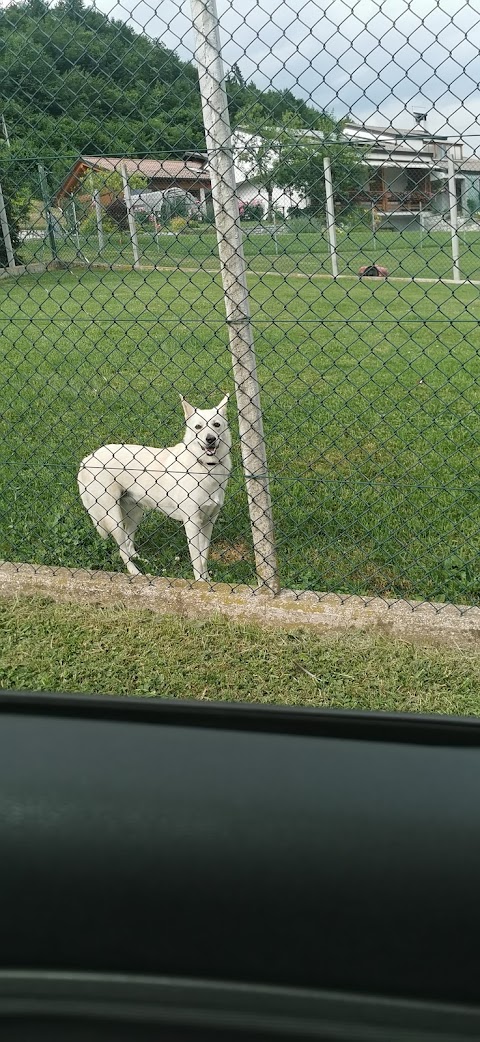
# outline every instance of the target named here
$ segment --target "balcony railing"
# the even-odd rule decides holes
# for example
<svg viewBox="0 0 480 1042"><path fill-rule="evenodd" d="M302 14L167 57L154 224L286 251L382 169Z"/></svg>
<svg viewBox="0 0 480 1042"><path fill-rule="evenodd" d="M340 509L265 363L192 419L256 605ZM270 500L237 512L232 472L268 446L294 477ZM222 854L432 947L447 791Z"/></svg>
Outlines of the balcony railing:
<svg viewBox="0 0 480 1042"><path fill-rule="evenodd" d="M417 190L412 192L394 193L389 191L379 192L362 192L357 197L358 204L363 205L367 204L377 209L387 213L398 211L418 212L429 205L433 194L431 191L423 190Z"/></svg>

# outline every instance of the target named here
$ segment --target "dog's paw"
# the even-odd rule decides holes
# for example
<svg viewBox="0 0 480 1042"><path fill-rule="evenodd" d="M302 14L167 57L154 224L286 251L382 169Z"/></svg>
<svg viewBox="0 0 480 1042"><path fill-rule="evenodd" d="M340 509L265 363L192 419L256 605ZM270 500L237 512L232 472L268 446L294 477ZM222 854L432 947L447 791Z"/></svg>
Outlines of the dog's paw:
<svg viewBox="0 0 480 1042"><path fill-rule="evenodd" d="M134 559L134 562L132 561L129 562L130 566L136 569L129 574L136 574L147 575L151 577L150 569L151 565L148 561L137 554Z"/></svg>
<svg viewBox="0 0 480 1042"><path fill-rule="evenodd" d="M126 566L127 573L132 576L137 576L142 574L139 568L131 561L129 561Z"/></svg>

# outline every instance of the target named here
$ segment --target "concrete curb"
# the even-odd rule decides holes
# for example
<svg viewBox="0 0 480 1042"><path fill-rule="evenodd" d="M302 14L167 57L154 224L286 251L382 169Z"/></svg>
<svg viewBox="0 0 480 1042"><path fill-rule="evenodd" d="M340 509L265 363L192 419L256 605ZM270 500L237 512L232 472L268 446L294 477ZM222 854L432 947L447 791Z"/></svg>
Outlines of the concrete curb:
<svg viewBox="0 0 480 1042"><path fill-rule="evenodd" d="M356 629L418 643L480 648L480 608L408 601L285 590L277 597L247 586L231 587L225 584L196 582L178 579L140 577L130 578L124 574L0 562L0 598L43 597L59 602L125 607L134 610L148 610L163 614L177 614L185 618L204 619L220 614L234 621L281 627L308 627L323 631L341 632Z"/></svg>

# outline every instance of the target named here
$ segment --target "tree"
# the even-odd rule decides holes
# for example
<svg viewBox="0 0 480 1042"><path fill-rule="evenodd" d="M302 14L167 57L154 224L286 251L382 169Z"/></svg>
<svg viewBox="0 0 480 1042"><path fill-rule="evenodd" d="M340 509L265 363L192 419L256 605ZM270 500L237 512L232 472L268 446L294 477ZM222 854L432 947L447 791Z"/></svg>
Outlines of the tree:
<svg viewBox="0 0 480 1042"><path fill-rule="evenodd" d="M243 90L246 86L246 82L240 69L238 63L233 63L231 68L230 75L231 80L235 81L239 87Z"/></svg>
<svg viewBox="0 0 480 1042"><path fill-rule="evenodd" d="M41 0L12 0L0 8L0 96L12 143L25 146L30 157L44 161L53 185L61 183L77 154L98 155L180 153L205 149L197 70L191 62L185 62L161 43L134 31L132 27L94 10L87 0L61 0L57 4ZM251 114L257 105L271 130L282 125L282 114L288 110L298 116L303 127L317 127L321 114L288 91L264 91L245 80L237 64L226 79L232 122L238 126L238 112ZM28 170L30 188L34 196L38 194L38 177L34 167Z"/></svg>
<svg viewBox="0 0 480 1042"><path fill-rule="evenodd" d="M19 262L18 250L20 241L19 233L22 222L26 220L29 209L29 196L22 184L22 179L25 165L22 161L22 156L14 150L10 150L4 142L0 142L0 179L11 240L16 262ZM7 266L8 260L3 233L0 225L0 266Z"/></svg>
<svg viewBox="0 0 480 1042"><path fill-rule="evenodd" d="M330 158L335 208L346 215L357 203L357 197L368 176L368 169L364 162L365 150L353 145L343 138L341 124L333 130L324 134L323 139L309 139L308 133L297 139L292 147L284 150L276 175L279 186L297 189L308 198L308 210L311 214L324 216L326 203L324 165L324 158Z"/></svg>
<svg viewBox="0 0 480 1042"><path fill-rule="evenodd" d="M281 131L258 102L252 107L248 106L237 113L236 120L237 131L241 134L245 132L248 136L238 157L245 165L247 177L252 184L265 189L268 201L267 206L267 219L271 219L273 212L273 192L278 183L278 170L281 146Z"/></svg>
<svg viewBox="0 0 480 1042"><path fill-rule="evenodd" d="M91 194L96 190L100 193L104 192L109 194L110 198L105 207L105 216L120 230L128 230L129 226L127 208L123 195L123 181L120 169L120 160L119 169L111 172L99 170L88 172L83 180L83 191L87 187ZM148 182L147 178L138 172L128 176L129 185L131 189L146 189ZM68 208L69 201L68 197L65 201L65 207ZM86 213L92 208L87 204Z"/></svg>
<svg viewBox="0 0 480 1042"><path fill-rule="evenodd" d="M277 121L261 104L257 103L251 107L247 107L237 113L236 122L237 130L250 135L238 158L245 163L250 182L266 190L268 199L267 218L271 218L273 211L273 195L275 187L296 188L309 197L312 209L319 209L322 204L319 198L320 186L317 166L321 164L323 186L323 156L330 153L324 148L324 142L329 141L328 149L335 142L336 126L332 116L325 112L316 114L315 125L306 128L302 116L297 111L285 110ZM350 170L350 160L345 165ZM343 173L340 182L345 180Z"/></svg>
<svg viewBox="0 0 480 1042"><path fill-rule="evenodd" d="M121 160L119 160L119 169L111 172L99 170L89 172L86 176L86 182L91 190L107 191L114 195L120 195L123 191L123 181L121 171ZM131 189L146 189L149 180L139 172L128 175L128 182Z"/></svg>

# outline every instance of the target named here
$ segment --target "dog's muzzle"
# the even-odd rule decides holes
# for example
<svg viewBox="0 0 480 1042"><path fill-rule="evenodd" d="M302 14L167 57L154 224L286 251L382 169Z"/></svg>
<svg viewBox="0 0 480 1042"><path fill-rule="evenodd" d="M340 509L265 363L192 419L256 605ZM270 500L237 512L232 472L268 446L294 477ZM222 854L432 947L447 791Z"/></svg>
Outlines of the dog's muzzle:
<svg viewBox="0 0 480 1042"><path fill-rule="evenodd" d="M218 440L213 436L207 436L205 440L206 444L201 446L207 455L211 456L215 455L217 448L218 444Z"/></svg>

